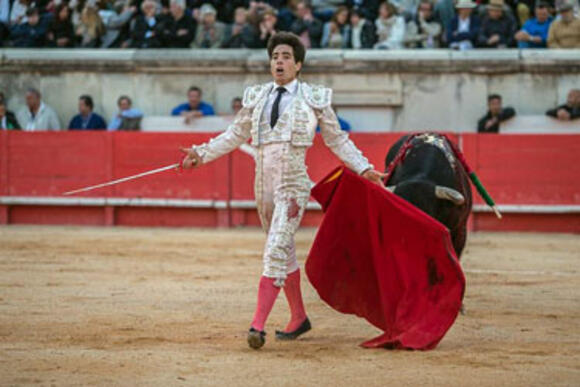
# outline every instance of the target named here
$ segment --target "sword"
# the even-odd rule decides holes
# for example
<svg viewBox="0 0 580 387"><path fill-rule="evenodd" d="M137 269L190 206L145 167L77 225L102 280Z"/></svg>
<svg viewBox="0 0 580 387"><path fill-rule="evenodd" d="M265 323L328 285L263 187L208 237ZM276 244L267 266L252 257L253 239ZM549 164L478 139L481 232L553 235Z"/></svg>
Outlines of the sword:
<svg viewBox="0 0 580 387"><path fill-rule="evenodd" d="M107 182L67 192L63 193L63 195L70 195L82 192L93 190L99 188L113 185L132 180L140 178L146 176L162 172L167 170L179 168L180 163L176 163L167 166L148 171L134 175Z"/></svg>

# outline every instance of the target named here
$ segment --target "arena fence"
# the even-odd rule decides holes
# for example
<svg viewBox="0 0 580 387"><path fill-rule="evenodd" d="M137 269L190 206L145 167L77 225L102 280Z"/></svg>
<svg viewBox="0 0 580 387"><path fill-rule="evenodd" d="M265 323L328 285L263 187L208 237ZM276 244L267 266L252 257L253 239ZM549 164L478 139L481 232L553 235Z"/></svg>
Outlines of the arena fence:
<svg viewBox="0 0 580 387"><path fill-rule="evenodd" d="M45 224L226 227L259 225L253 198L254 162L249 155L238 150L202 168L181 173L172 171L70 197L61 195L66 191L130 175L176 162L181 158L177 148L205 141L215 134L210 133L54 132L0 132L0 224ZM499 221L477 196L469 226L474 230L580 232L580 179L576 168L580 161L580 135L492 135L462 134L452 136L461 146L467 158L503 212L504 218ZM383 169L387 149L402 135L397 133L352 133L351 138L378 169ZM338 160L318 136L307 157L308 171L313 181L317 181L338 164ZM303 225L316 226L323 215L315 202L311 202L303 221Z"/></svg>

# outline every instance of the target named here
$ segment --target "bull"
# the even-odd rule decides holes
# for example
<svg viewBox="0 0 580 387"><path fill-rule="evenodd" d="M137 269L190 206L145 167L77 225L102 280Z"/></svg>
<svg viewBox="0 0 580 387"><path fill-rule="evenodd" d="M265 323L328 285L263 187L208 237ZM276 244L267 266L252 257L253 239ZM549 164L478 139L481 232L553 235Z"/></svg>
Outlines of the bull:
<svg viewBox="0 0 580 387"><path fill-rule="evenodd" d="M403 136L388 151L385 162L385 167L388 174L387 186L390 191L406 200L444 225L449 229L452 241L457 257L460 257L465 245L467 229L467 220L472 208L472 193L469 181L469 177L462 164L457 158L454 151L454 145L449 143L445 136L434 133L423 133L410 136ZM395 165L390 165L396 158Z"/></svg>

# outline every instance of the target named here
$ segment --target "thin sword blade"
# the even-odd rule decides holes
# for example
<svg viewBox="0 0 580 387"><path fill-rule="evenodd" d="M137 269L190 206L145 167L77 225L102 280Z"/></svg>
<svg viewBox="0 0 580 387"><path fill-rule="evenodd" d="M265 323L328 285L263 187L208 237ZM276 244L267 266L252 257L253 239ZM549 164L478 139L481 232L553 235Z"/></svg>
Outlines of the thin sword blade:
<svg viewBox="0 0 580 387"><path fill-rule="evenodd" d="M82 192L84 192L100 188L117 184L128 181L137 179L146 176L162 172L168 170L177 168L181 164L178 163L148 171L138 174L122 178L112 181L79 189L63 193L63 195L70 195Z"/></svg>

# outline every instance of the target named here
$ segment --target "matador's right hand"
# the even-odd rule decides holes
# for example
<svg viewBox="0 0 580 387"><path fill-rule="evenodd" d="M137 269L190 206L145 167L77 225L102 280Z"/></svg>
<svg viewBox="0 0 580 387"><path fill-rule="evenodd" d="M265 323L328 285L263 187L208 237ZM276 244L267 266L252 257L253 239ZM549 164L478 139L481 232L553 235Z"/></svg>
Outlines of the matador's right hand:
<svg viewBox="0 0 580 387"><path fill-rule="evenodd" d="M185 156L182 161L181 166L185 169L189 169L197 167L201 165L202 164L202 160L201 158L193 148L185 148L183 147L179 150L186 155Z"/></svg>

